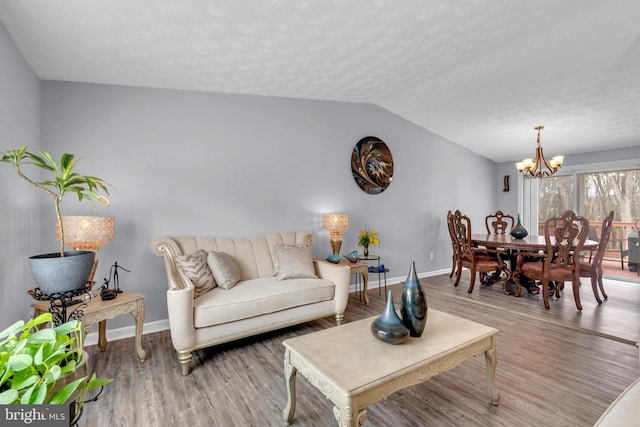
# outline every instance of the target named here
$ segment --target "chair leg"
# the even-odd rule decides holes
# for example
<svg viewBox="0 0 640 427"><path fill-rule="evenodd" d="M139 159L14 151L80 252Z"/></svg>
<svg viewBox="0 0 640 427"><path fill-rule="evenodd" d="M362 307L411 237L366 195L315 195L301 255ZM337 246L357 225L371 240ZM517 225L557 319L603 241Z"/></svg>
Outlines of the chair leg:
<svg viewBox="0 0 640 427"><path fill-rule="evenodd" d="M602 272L599 272L597 279L601 293L605 300L609 299L608 298L608 297L604 290L603 283L603 277Z"/></svg>
<svg viewBox="0 0 640 427"><path fill-rule="evenodd" d="M470 285L468 291L468 293L472 293L475 283L476 269L473 267L472 266L471 272Z"/></svg>
<svg viewBox="0 0 640 427"><path fill-rule="evenodd" d="M548 309L550 308L549 299L549 288L548 290L549 284L549 280L547 279L543 279L542 282L542 288L543 300L545 308Z"/></svg>
<svg viewBox="0 0 640 427"><path fill-rule="evenodd" d="M573 286L574 299L576 304L577 309L580 311L582 310L582 307L580 299L579 291L580 283L579 279L572 282Z"/></svg>
<svg viewBox="0 0 640 427"><path fill-rule="evenodd" d="M449 277L452 278L455 271L456 263L455 255L453 256L452 257L452 269L450 274Z"/></svg>
<svg viewBox="0 0 640 427"><path fill-rule="evenodd" d="M591 283L592 287L595 298L598 304L602 303L598 290L598 275L596 271L595 270L591 272L591 277L590 275Z"/></svg>
<svg viewBox="0 0 640 427"><path fill-rule="evenodd" d="M461 279L462 267L460 263L458 263L457 268L456 278L454 283L454 287L457 287Z"/></svg>

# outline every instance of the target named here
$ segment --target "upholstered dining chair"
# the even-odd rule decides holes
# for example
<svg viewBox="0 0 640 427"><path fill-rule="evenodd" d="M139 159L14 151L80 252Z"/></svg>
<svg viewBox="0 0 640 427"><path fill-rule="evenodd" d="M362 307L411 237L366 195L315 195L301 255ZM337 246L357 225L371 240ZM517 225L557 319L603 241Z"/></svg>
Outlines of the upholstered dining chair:
<svg viewBox="0 0 640 427"><path fill-rule="evenodd" d="M485 219L485 223L486 229L488 234L504 234L513 228L515 221L514 217L510 215L506 215L501 211L497 211L495 214L487 215Z"/></svg>
<svg viewBox="0 0 640 427"><path fill-rule="evenodd" d="M600 240L594 257L590 258L590 262L586 263L580 263L579 268L579 273L580 277L590 277L594 295L598 305L602 303L598 290L598 285L604 299L608 299L603 287L602 279L603 273L602 262L611 234L614 211L611 211L609 215L604 219L602 224Z"/></svg>
<svg viewBox="0 0 640 427"><path fill-rule="evenodd" d="M472 243L472 237L471 222L468 216L464 215L457 209L453 216L453 230L458 253L457 275L453 286L458 286L460 280L463 267L470 269L470 283L468 293L472 293L475 283L476 273L480 273L492 272L498 270L507 271L507 265L500 256L502 252L500 249L496 250L492 249L475 247ZM484 276L480 274L480 278L481 284L484 284Z"/></svg>
<svg viewBox="0 0 640 427"><path fill-rule="evenodd" d="M578 310L582 310L579 293L580 279L580 254L588 233L589 223L587 219L570 210L568 210L561 215L547 219L544 224L544 232L546 249L536 252L519 251L518 256L518 266L513 276L517 277L523 274L527 277L541 281L543 299L545 308L549 310L549 282L556 281L556 297L560 296L559 292L565 281L572 281L574 299Z"/></svg>
<svg viewBox="0 0 640 427"><path fill-rule="evenodd" d="M447 223L451 241L452 245L452 269L449 277L452 278L454 273L455 273L458 262L458 250L455 237L454 227L454 223L455 215L450 209L447 214Z"/></svg>

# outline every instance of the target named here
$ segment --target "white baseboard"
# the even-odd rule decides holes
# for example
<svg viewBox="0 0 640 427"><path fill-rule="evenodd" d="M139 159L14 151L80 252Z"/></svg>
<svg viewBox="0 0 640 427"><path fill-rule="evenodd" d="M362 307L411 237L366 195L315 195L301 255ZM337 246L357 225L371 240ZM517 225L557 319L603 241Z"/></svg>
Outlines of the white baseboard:
<svg viewBox="0 0 640 427"><path fill-rule="evenodd" d="M107 341L115 341L123 339L130 338L135 336L135 325L125 327L106 331ZM161 320L145 323L143 327L143 335L163 331L169 329L169 319ZM98 342L98 334L96 325L96 331L88 334L84 342L85 346L96 345ZM444 274L451 271L447 269L417 274L419 278L434 276ZM404 281L406 276L399 277L387 278L387 286L400 283ZM379 281L368 281L368 289L374 289L380 287ZM356 292L355 284L350 286L350 292ZM374 272L368 277L375 277L378 272ZM384 286L384 280L381 285Z"/></svg>

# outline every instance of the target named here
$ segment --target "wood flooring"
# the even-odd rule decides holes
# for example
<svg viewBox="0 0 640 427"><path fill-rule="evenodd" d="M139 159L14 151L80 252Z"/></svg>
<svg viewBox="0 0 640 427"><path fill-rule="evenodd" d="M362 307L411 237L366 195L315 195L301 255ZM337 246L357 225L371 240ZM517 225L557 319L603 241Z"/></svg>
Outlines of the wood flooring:
<svg viewBox="0 0 640 427"><path fill-rule="evenodd" d="M605 280L605 287L610 298L598 307L587 278L581 288L583 311L576 311L571 289L567 289L560 299L552 298L550 310L544 309L541 296L524 294L519 298L503 295L500 282L488 287L476 285L473 294L467 293L469 275L466 270L459 286L454 288L448 274L420 279L430 307L499 328L496 384L502 398L499 406L490 405L485 386L485 362L483 356L475 357L419 385L404 389L369 407L365 425L390 427L423 426L592 426L609 404L640 375L638 349L635 345L640 331L640 284ZM191 375L182 377L168 331L142 336L149 360L141 364L136 360L133 338L110 343L106 352L100 352L97 346L88 347L91 368L100 376L115 378L98 399L85 405L80 426L257 426L283 426L282 410L286 403L286 391L283 374L284 339L334 326L333 319L327 318L267 334L194 352ZM297 404L293 425L313 427L335 426L331 403L302 376L297 377ZM369 289L371 304L367 308L356 293L351 294L345 317L346 322L381 314L385 298L375 289ZM398 309L401 288L399 284L390 286Z"/></svg>

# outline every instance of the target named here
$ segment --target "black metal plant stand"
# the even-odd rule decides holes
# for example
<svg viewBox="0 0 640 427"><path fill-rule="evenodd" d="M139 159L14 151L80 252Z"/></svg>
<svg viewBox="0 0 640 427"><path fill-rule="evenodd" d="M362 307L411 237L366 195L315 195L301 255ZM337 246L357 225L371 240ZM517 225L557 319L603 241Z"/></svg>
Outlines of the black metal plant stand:
<svg viewBox="0 0 640 427"><path fill-rule="evenodd" d="M81 320L83 313L83 309L87 307L91 299L90 288L86 287L80 289L67 291L58 293L48 294L43 293L39 288L35 288L28 291L28 294L32 296L36 301L49 301L49 310L52 315L52 321L54 326L58 326L70 320Z"/></svg>

